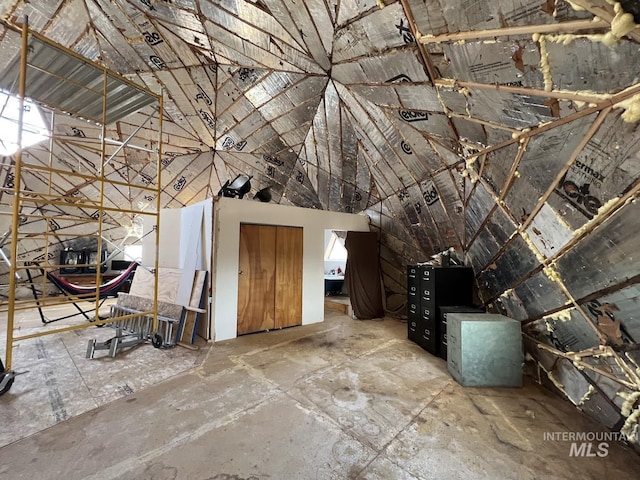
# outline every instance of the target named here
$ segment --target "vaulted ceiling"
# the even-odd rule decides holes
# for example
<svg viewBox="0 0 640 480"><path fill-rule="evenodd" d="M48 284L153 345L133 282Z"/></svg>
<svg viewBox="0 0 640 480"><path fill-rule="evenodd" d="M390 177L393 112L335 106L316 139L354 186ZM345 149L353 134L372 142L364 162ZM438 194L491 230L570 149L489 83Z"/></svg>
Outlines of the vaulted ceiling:
<svg viewBox="0 0 640 480"><path fill-rule="evenodd" d="M565 0L377 0L0 0L0 15L7 22L20 25L27 15L30 28L164 96L162 207L180 207L215 195L225 181L240 173L252 174L253 191L270 186L276 203L368 215L381 237L381 258L387 295L405 292L404 267L452 246L476 272L482 303L524 322L536 376L558 387L567 397L610 427L638 428L629 418L640 392L637 343L640 336L639 244L634 233L640 224L636 199L639 190L640 48L640 9L634 1ZM132 143L112 161L106 173L146 186L155 179L147 172L158 122L145 122L152 109L146 108L108 125L109 139L123 142L133 133ZM46 163L49 156L75 170L94 169L99 152L90 153L69 139L100 136L96 124L69 117L55 124L55 143L35 146L25 153ZM0 32L0 72L8 68L20 51L19 35L4 27ZM142 193L115 189L105 196L111 206L124 209L153 201ZM53 182L58 193L95 197L95 184L79 185L61 176ZM136 223L130 214L111 213L114 236L119 226ZM11 157L4 157L1 176L6 188L11 182ZM5 187L0 202L6 210L12 201Z"/></svg>

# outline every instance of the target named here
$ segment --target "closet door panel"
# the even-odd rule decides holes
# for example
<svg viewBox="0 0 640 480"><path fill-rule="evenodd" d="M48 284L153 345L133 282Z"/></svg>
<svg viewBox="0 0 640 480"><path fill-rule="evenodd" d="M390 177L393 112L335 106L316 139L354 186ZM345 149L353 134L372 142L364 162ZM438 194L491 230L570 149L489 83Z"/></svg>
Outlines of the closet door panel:
<svg viewBox="0 0 640 480"><path fill-rule="evenodd" d="M275 325L275 300L276 250L276 237L277 227L272 226L241 224L240 231L238 290L238 308L237 335L254 332L273 329Z"/></svg>
<svg viewBox="0 0 640 480"><path fill-rule="evenodd" d="M277 227L276 248L275 312L275 324L276 328L288 327L302 324L302 283L303 249L303 229L296 227L281 227Z"/></svg>

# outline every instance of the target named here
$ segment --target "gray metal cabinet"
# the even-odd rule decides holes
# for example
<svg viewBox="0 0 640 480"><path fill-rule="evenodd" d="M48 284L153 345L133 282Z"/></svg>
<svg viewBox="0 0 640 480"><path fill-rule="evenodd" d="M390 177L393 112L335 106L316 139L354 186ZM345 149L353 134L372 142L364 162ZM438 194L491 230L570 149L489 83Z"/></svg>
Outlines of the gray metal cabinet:
<svg viewBox="0 0 640 480"><path fill-rule="evenodd" d="M520 322L498 314L448 313L448 353L447 364L449 373L463 386L489 387L518 387L522 386L523 349Z"/></svg>

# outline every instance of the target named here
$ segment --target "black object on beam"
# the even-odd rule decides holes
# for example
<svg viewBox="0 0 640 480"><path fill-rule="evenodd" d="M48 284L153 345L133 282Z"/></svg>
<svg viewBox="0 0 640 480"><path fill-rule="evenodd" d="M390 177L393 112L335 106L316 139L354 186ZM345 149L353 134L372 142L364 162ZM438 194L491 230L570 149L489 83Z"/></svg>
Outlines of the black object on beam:
<svg viewBox="0 0 640 480"><path fill-rule="evenodd" d="M231 182L227 180L218 193L218 196L233 198L237 198L242 199L246 193L250 191L251 187L250 180L253 177L245 174L238 174Z"/></svg>

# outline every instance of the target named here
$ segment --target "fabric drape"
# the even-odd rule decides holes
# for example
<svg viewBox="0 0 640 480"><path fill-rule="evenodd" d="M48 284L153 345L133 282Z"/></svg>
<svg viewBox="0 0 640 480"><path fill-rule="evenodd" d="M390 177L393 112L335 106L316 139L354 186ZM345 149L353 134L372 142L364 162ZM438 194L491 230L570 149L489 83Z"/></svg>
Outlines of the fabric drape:
<svg viewBox="0 0 640 480"><path fill-rule="evenodd" d="M380 275L378 238L376 232L359 232L349 231L346 236L345 245L348 254L345 272L345 283L348 291L355 316L359 319L365 319L380 318L384 316Z"/></svg>

